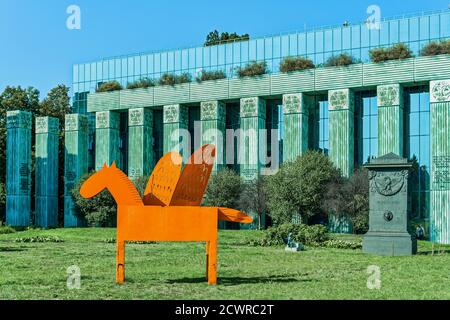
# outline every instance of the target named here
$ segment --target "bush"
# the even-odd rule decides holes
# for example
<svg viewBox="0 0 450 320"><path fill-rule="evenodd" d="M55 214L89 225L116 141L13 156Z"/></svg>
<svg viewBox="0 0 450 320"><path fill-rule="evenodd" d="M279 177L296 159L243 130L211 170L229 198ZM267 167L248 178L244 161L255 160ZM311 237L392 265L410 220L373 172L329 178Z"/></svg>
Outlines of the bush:
<svg viewBox="0 0 450 320"><path fill-rule="evenodd" d="M80 194L81 185L94 173L90 173L83 176L74 187L71 192L71 194L78 212L77 213L80 217L85 218L90 226L103 227L110 227L115 226L117 205L110 193L106 189L92 199L85 199Z"/></svg>
<svg viewBox="0 0 450 320"><path fill-rule="evenodd" d="M304 224L296 224L286 223L275 227L271 227L264 232L263 237L259 240L251 242L252 245L269 246L280 246L285 244L283 239L287 239L290 233L292 234L292 238L294 242L299 242L305 245L316 245L324 242L328 240L329 238L326 227L322 225L313 225L309 226Z"/></svg>
<svg viewBox="0 0 450 320"><path fill-rule="evenodd" d="M188 83L192 81L192 76L188 73L184 73L180 75L177 75L166 73L158 80L159 85L169 85L173 86L177 84Z"/></svg>
<svg viewBox="0 0 450 320"><path fill-rule="evenodd" d="M405 44L400 43L388 48L377 48L370 50L369 54L372 62L377 63L392 60L398 60L405 59L413 57L412 52Z"/></svg>
<svg viewBox="0 0 450 320"><path fill-rule="evenodd" d="M344 53L342 53L342 54L334 56L329 57L323 66L327 67L331 67L346 66L357 63L357 60L352 56L348 54Z"/></svg>
<svg viewBox="0 0 450 320"><path fill-rule="evenodd" d="M127 89L128 89L147 88L155 86L155 84L154 80L148 78L144 78L127 84Z"/></svg>
<svg viewBox="0 0 450 320"><path fill-rule="evenodd" d="M208 71L202 70L200 75L198 77L197 75L196 81L199 82L213 80L225 79L226 77L226 76L225 72L220 70L218 71Z"/></svg>
<svg viewBox="0 0 450 320"><path fill-rule="evenodd" d="M250 77L262 75L268 73L267 64L265 61L259 63L255 61L248 63L245 67L241 68L242 67L237 67L236 70L239 78Z"/></svg>
<svg viewBox="0 0 450 320"><path fill-rule="evenodd" d="M308 151L293 162L287 162L283 164L275 175L267 176L267 193L268 199L267 204L270 212L270 216L275 224L291 223L294 217L300 215L304 221L322 212L321 206L324 199L326 188L329 182L334 180L340 175L339 171L334 166L329 157L317 151Z"/></svg>
<svg viewBox="0 0 450 320"><path fill-rule="evenodd" d="M110 81L103 83L97 88L96 92L100 93L101 92L108 92L113 91L122 90L123 88L119 82L114 80L115 81Z"/></svg>
<svg viewBox="0 0 450 320"><path fill-rule="evenodd" d="M443 54L450 54L450 40L444 40L440 42L431 42L422 48L421 52L420 53L421 56L431 56Z"/></svg>
<svg viewBox="0 0 450 320"><path fill-rule="evenodd" d="M212 174L206 191L204 200L203 201L203 205L208 206L212 206L225 207L237 209L239 205L239 201L243 182L241 177L235 172L229 168L225 168Z"/></svg>
<svg viewBox="0 0 450 320"><path fill-rule="evenodd" d="M0 226L0 234L8 234L15 233L16 231L15 229L9 226Z"/></svg>
<svg viewBox="0 0 450 320"><path fill-rule="evenodd" d="M311 69L315 67L314 63L309 59L301 57L286 57L280 64L280 71L284 73L301 70Z"/></svg>

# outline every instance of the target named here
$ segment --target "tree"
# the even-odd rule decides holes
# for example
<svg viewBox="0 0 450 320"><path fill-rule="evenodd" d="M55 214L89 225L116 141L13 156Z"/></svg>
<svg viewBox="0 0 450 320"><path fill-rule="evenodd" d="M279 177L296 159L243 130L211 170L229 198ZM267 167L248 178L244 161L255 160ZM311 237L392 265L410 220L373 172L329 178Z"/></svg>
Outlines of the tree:
<svg viewBox="0 0 450 320"><path fill-rule="evenodd" d="M243 211L248 213L253 212L258 215L258 229L261 229L261 220L267 211L267 199L266 184L264 176L260 176L254 180L243 184L243 189L241 195L239 199L239 206Z"/></svg>
<svg viewBox="0 0 450 320"><path fill-rule="evenodd" d="M217 30L213 30L215 31L210 32L207 36L204 46L210 46L218 44L220 41L219 33Z"/></svg>
<svg viewBox="0 0 450 320"><path fill-rule="evenodd" d="M300 215L304 221L321 212L321 204L324 198L324 194L328 183L340 175L339 170L334 167L331 161L328 157L317 151L309 151L292 162L288 162L282 165L279 170L275 175L267 177L267 191L268 199L267 203L270 214L275 224L281 224L287 222L291 222L295 215Z"/></svg>
<svg viewBox="0 0 450 320"><path fill-rule="evenodd" d="M369 210L369 185L368 172L366 168L361 168L354 171L353 175L349 178L340 177L336 177L327 184L324 198L322 204L322 209L329 214L331 213L339 217L345 216L351 219L354 233L362 234L368 232Z"/></svg>
<svg viewBox="0 0 450 320"><path fill-rule="evenodd" d="M240 194L242 190L242 179L237 173L230 169L226 168L212 174L208 185L203 203L204 206L215 206L233 208L237 209L239 206L239 200Z"/></svg>

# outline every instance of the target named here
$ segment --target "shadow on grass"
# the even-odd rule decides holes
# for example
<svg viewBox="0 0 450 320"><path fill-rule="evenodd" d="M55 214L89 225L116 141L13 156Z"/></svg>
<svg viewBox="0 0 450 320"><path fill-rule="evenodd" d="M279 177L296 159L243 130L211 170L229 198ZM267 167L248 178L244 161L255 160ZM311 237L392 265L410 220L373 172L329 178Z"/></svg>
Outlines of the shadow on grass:
<svg viewBox="0 0 450 320"><path fill-rule="evenodd" d="M276 276L256 277L218 277L218 285L231 286L235 285L248 284L254 284L271 282L280 283L305 282L309 282L314 281L313 279L302 279L285 276L281 276L275 275ZM183 283L187 284L200 283L204 283L207 281L205 277L190 278L170 279L165 282L172 284Z"/></svg>
<svg viewBox="0 0 450 320"><path fill-rule="evenodd" d="M20 248L4 247L0 247L0 252L19 252L29 250L26 248Z"/></svg>

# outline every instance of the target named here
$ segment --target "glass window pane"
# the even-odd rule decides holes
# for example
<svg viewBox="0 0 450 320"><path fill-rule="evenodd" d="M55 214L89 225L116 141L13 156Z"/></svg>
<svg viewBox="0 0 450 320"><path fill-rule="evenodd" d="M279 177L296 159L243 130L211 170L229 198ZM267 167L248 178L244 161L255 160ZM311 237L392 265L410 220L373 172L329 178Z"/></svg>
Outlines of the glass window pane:
<svg viewBox="0 0 450 320"><path fill-rule="evenodd" d="M314 32L309 32L306 37L307 41L307 54L314 53L316 49L315 46L315 36Z"/></svg>
<svg viewBox="0 0 450 320"><path fill-rule="evenodd" d="M410 113L410 135L419 135L420 133L419 129L420 127L420 120L419 113Z"/></svg>

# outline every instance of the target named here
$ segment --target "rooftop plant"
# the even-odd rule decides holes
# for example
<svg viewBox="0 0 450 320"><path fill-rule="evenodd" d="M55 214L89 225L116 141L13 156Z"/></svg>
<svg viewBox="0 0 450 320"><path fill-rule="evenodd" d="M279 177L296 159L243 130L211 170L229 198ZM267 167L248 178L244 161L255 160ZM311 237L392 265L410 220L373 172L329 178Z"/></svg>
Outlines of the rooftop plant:
<svg viewBox="0 0 450 320"><path fill-rule="evenodd" d="M112 81L105 82L98 86L96 92L108 92L112 91L121 90L123 89L122 85L117 81L114 80Z"/></svg>
<svg viewBox="0 0 450 320"><path fill-rule="evenodd" d="M127 84L127 89L146 88L152 87L156 85L155 84L154 80L147 78L143 78L138 80Z"/></svg>
<svg viewBox="0 0 450 320"><path fill-rule="evenodd" d="M247 34L239 35L235 32L230 34L228 32L224 32L219 35L219 33L216 29L208 34L206 40L204 44L204 46L210 46L217 45L233 41L248 41L251 37Z"/></svg>
<svg viewBox="0 0 450 320"><path fill-rule="evenodd" d="M188 83L192 81L192 77L189 73L185 73L178 75L168 73L164 73L157 83L160 85L169 85L173 86L177 84Z"/></svg>
<svg viewBox="0 0 450 320"><path fill-rule="evenodd" d="M342 54L332 56L328 58L324 65L326 67L346 66L357 63L358 61L352 56L346 53L342 53Z"/></svg>
<svg viewBox="0 0 450 320"><path fill-rule="evenodd" d="M210 71L202 70L200 74L196 77L196 81L199 82L211 80L215 80L224 79L226 78L226 76L225 72L221 70L215 71Z"/></svg>
<svg viewBox="0 0 450 320"><path fill-rule="evenodd" d="M408 46L402 43L398 43L388 48L377 48L370 50L369 54L372 62L377 63L392 60L398 60L405 59L413 57L412 51L410 50Z"/></svg>
<svg viewBox="0 0 450 320"><path fill-rule="evenodd" d="M422 48L421 52L420 53L421 56L431 56L443 54L450 54L450 40L444 40L440 42L434 42L436 41L431 42Z"/></svg>
<svg viewBox="0 0 450 320"><path fill-rule="evenodd" d="M262 75L268 73L267 63L265 61L261 62L259 62L253 61L249 63L244 67L237 67L236 70L239 78L250 77Z"/></svg>
<svg viewBox="0 0 450 320"><path fill-rule="evenodd" d="M285 57L280 64L280 71L284 73L301 70L311 69L315 67L314 63L309 59L302 57Z"/></svg>

